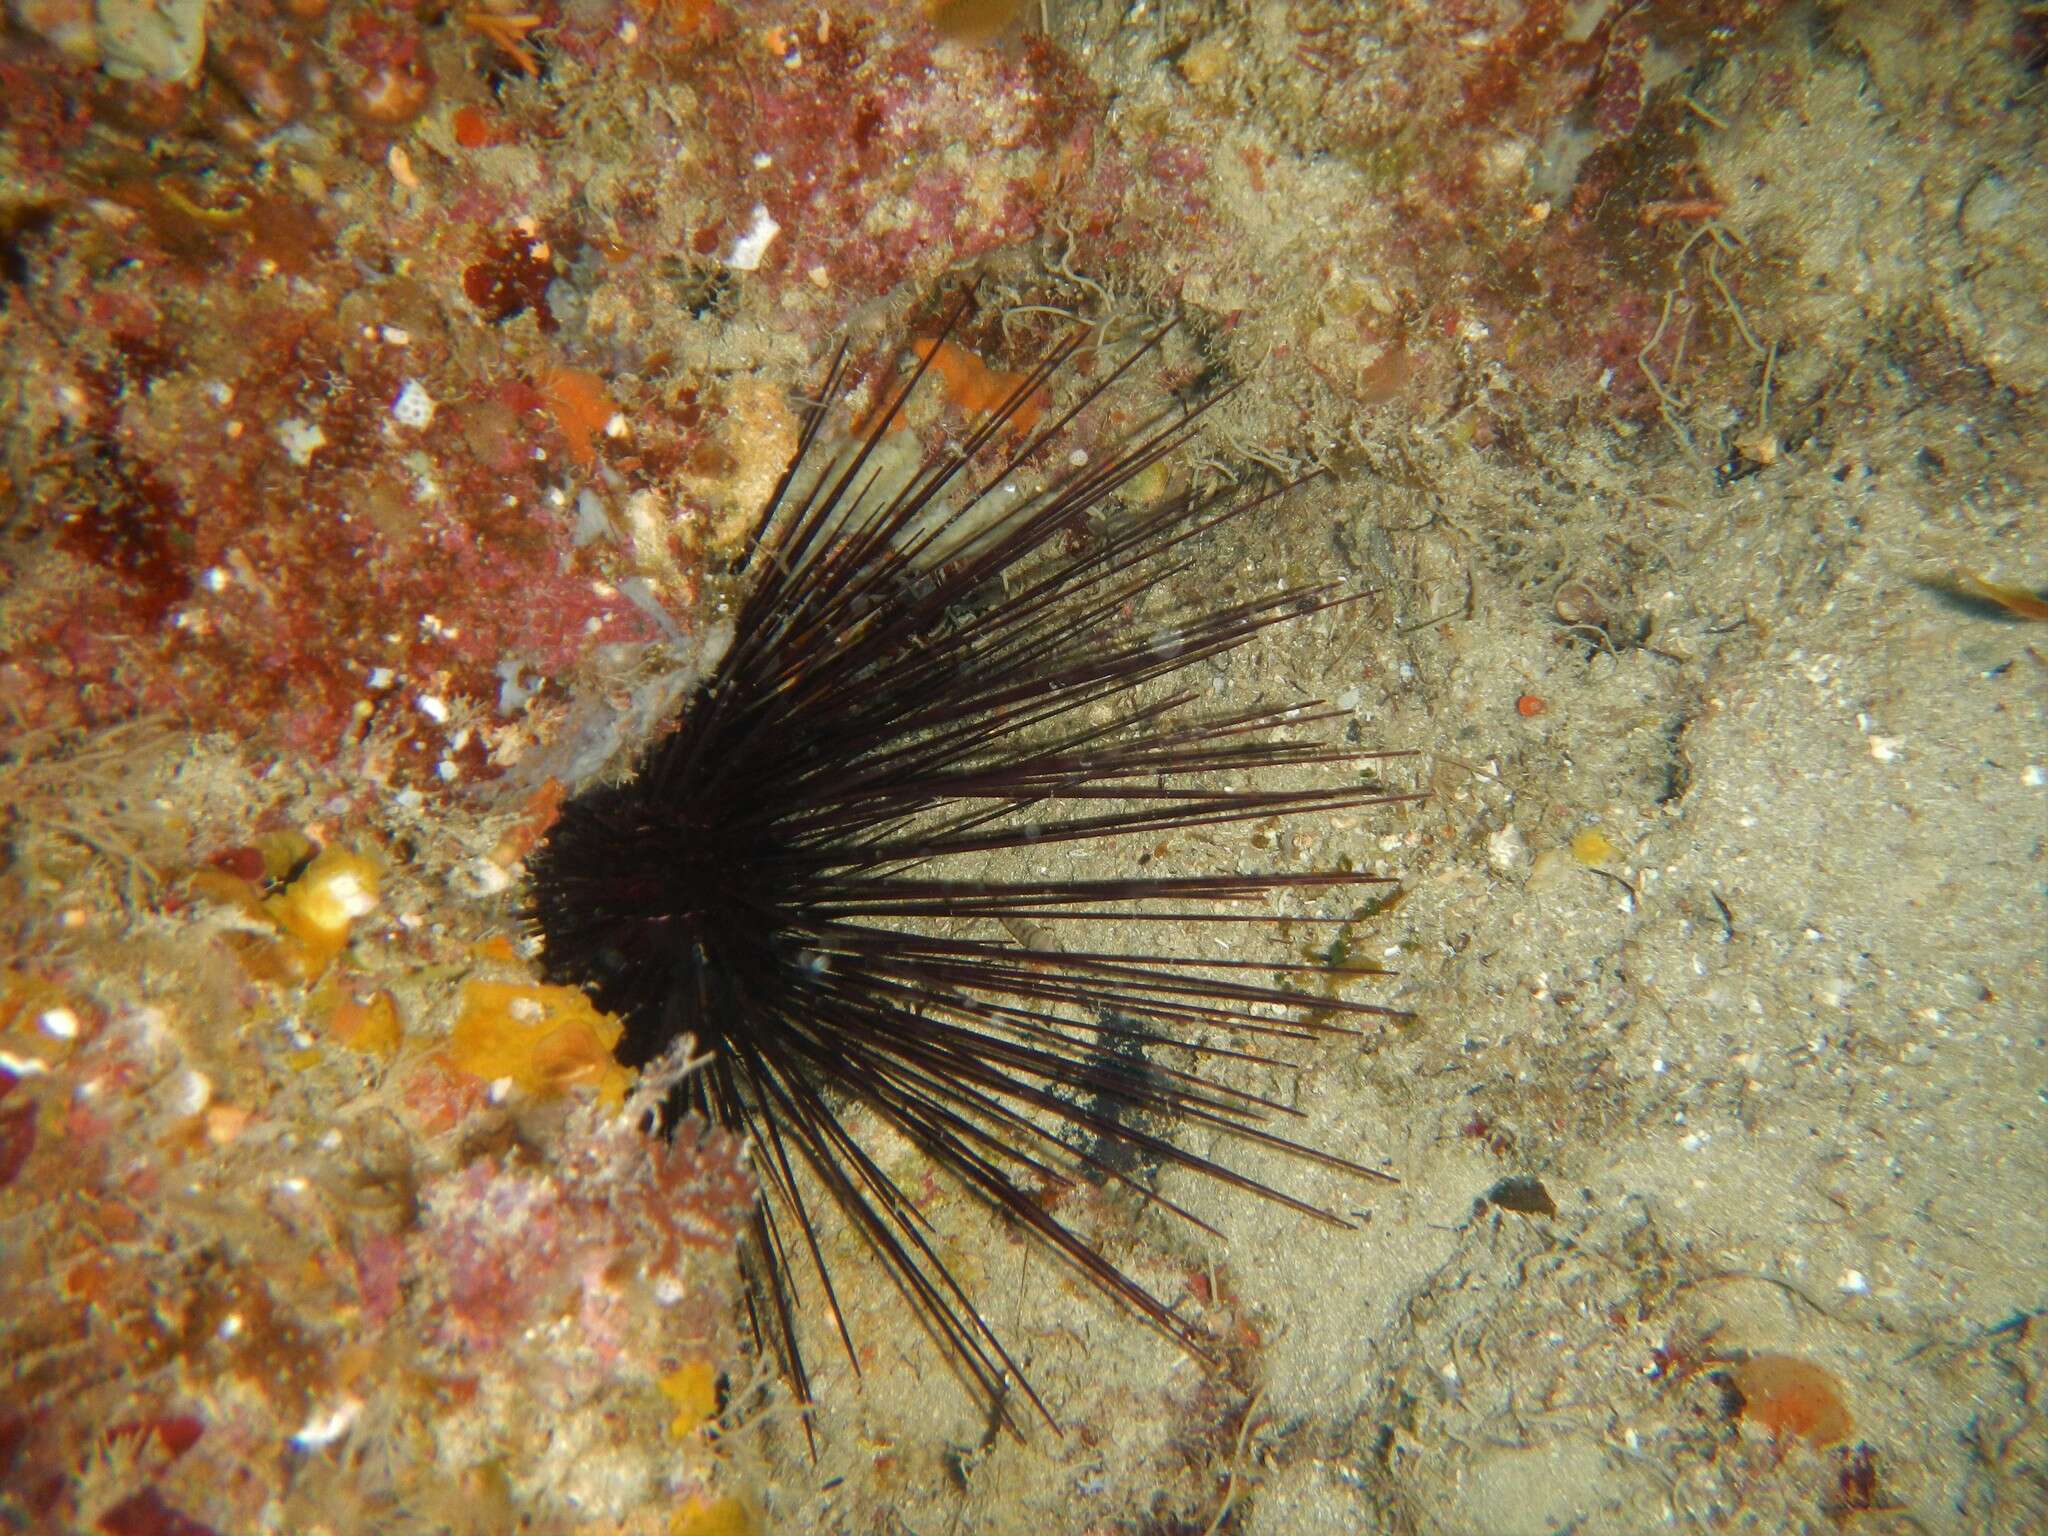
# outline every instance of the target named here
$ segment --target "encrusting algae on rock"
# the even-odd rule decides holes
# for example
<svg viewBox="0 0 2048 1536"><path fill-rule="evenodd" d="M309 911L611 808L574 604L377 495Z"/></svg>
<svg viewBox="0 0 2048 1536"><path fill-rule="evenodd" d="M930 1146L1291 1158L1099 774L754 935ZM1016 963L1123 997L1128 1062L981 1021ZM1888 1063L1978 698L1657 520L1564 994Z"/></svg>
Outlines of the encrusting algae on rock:
<svg viewBox="0 0 2048 1536"><path fill-rule="evenodd" d="M1427 1525L1481 1480L1440 1445L1566 1444L1564 1422L1480 1413L1499 1350L1468 1351L1409 1306L1400 1343L1351 1324L1347 1381L1393 1383L1382 1412L1367 1391L1342 1424L1285 1407L1290 1359L1328 1341L1231 1301L1228 1265L1148 1277L1212 1308L1235 1341L1224 1382L1131 1368L1020 1264L1015 1305L1035 1360L1083 1359L1060 1445L1002 1464L886 1356L821 1413L828 1503L789 1418L765 1413L743 1443L710 1413L741 1367L731 1256L753 1185L740 1146L685 1124L671 1144L645 1136L610 1060L615 1024L535 983L513 910L520 863L557 811L725 636L723 569L788 456L795 394L849 334L916 339L920 304L954 274L982 281L988 321L931 361L954 406L971 409L1015 379L1007 371L1076 321L1094 331L1092 367L1175 316L1170 364L1154 383L1253 380L1215 423L1283 478L1319 456L1346 478L1332 505L1245 540L1230 582L1329 557L1381 591L1324 689L1374 729L1438 708L1428 740L1559 806L1487 876L1487 906L1558 894L1558 872L1675 869L1667 845L1715 777L1701 697L1743 708L1786 641L1840 659L1845 688L1862 636L1850 601L1815 644L1801 606L1833 609L1839 578L1884 536L1884 506L1919 495L1911 567L2002 634L2040 617L2031 454L2001 459L2048 389L2038 157L2040 7L1934 1L9 0L0 34L0 334L13 383L0 474L11 513L0 548L0 1526L226 1536L260 1529L1277 1528L1310 1503L1358 1527ZM1412 974L1442 973L1476 1012L1470 1050L1422 1028L1348 1077L1400 1100L1422 1143L1438 1118L1457 1156L1544 1161L1558 1190L1613 1189L1583 1117L1616 1134L1690 1113L1698 1163L1815 1101L1794 1096L1817 1051L1888 1105L1943 1059L1999 1037L2026 983L1973 974L1895 1051L1876 1008L1773 1053L1771 1010L1728 1026L1741 1075L1660 1048L1639 979L1655 975L1658 923L1715 937L1699 951L1712 976L1665 992L1687 1038L1721 1040L1717 998L1770 925L1741 889L1642 880L1628 965L1592 963L1561 928L1527 978L1502 974L1513 951L1477 905L1436 933L1418 881ZM1971 1339L1857 1379L1855 1431L1828 1452L1882 1467L1926 1511L2041 1524L2032 1451L1973 1460L1962 1422L1907 1447L1903 1408L1969 1399L1966 1435L2021 1447L2041 1336L1953 1212L1999 1210L2024 1235L2029 1212L1985 1189L1931 1194L1908 1224L1961 1252L1940 1285L1883 1291L1885 1326ZM1581 1466L1768 1525L1759 1489L1811 1515L1801 1382L1782 1371L1751 1398L1760 1457L1738 1486L1676 1391ZM1576 1404L1596 1324L1624 1351L1644 1330L1639 1296L1570 1304L1493 1338L1525 1337ZM1562 605L1574 564L1596 550L1659 599L1653 662L1626 625ZM1486 840L1490 776L1438 824L1402 829L1401 858L1459 882ZM1622 736L1701 775L1648 822L1602 754ZM1860 1214L1802 1213L1784 1251L1848 1234L1884 1208L1855 1157L1820 1173ZM1940 704L2019 686L2033 665L1981 638ZM1910 700L1937 622L1879 579L1917 659L1869 691ZM1128 1214L1092 1184L1061 1192L1070 1214L1109 1223ZM1459 707L1520 692L1511 739ZM1543 619L1493 665L1538 572ZM740 1501L756 1449L788 1484ZM1957 751L2042 781L2024 750ZM1867 1092L1843 1094L1840 1141L1853 1153ZM1742 1126L1723 1131L1708 1104L1740 1096Z"/></svg>

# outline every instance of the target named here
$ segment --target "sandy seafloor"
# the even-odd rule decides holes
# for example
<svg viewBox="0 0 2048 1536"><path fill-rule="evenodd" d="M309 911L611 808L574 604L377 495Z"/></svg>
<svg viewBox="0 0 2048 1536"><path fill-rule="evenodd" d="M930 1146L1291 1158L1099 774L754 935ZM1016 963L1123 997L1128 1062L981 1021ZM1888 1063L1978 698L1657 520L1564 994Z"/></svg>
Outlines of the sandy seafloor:
<svg viewBox="0 0 2048 1536"><path fill-rule="evenodd" d="M1657 410L1619 411L1526 382L1572 346L1569 305L1533 321L1530 359L1415 372L1447 386L1405 415L1400 384L1336 388L1302 362L1334 300L1293 282L1301 248L1328 244L1363 282L1376 271L1373 242L1331 213L1387 173L1335 149L1269 34L1280 7L1048 4L1052 37L1127 123L1152 118L1262 154L1290 177L1277 204L1220 168L1202 186L1235 246L1182 301L1220 314L1229 283L1278 272L1224 355L1249 383L1223 422L1230 448L1267 442L1336 470L1205 548L1219 581L1345 580L1377 596L1275 634L1212 671L1218 701L1316 696L1341 702L1361 746L1410 750L1384 771L1426 801L1286 830L1295 867L1351 860L1400 874L1406 899L1352 937L1399 976L1350 993L1413 1011L1412 1021L1318 1048L1275 1089L1305 1110L1303 1138L1397 1175L1379 1187L1239 1148L1236 1163L1353 1219L1341 1232L1180 1175L1161 1188L1229 1234L1223 1249L1119 1201L1084 1213L1105 1252L1168 1295L1200 1273L1244 1343L1218 1384L1027 1247L956 1210L963 1270L1069 1432L989 1439L974 1408L852 1265L848 1305L881 1340L859 1386L819 1347L816 1463L782 1411L689 1452L692 1480L760 1531L1261 1533L2024 1532L2048 1529L2048 1216L2048 908L2042 894L2048 815L2048 629L1970 588L1970 579L2048 591L2041 392L2048 384L2048 192L2039 157L2048 81L2013 41L2048 31L2036 6L1795 6L1694 77L1700 239L1661 247L1659 285L1719 324L1719 358ZM617 1493L674 1448L649 1365L634 1410L574 1436L573 1467L529 1458L468 1513L407 1511L405 1529L711 1530ZM508 801L450 798L404 899L428 926L507 927L516 895L456 878L499 835ZM115 884L56 859L58 885L14 878L16 967L35 973L70 910L121 911ZM490 1389L385 1455L456 1469L496 1464L486 1416L520 1411ZM234 843L235 748L213 737L207 773L176 774L199 848ZM101 948L67 948L64 975L117 1032L140 994L113 928ZM742 304L720 344L781 390L814 376L811 349L762 340L774 314ZM1146 317L1175 252L1156 246L1102 254L1095 293ZM1802 1404L1830 1398L1826 1433L1771 1419L1763 1357L1795 1358ZM251 1528L316 1529L287 1513L296 1472L241 1450L278 1487ZM11 1209L17 1299L48 1280L22 1271L43 1206ZM1521 203L1537 203L1555 141L1523 146ZM449 1029L446 988L406 1028L430 1043ZM323 1115L322 1087L297 1085L272 1117ZM1743 276L1739 332L1706 271ZM57 1347L41 1336L10 1346L17 1380ZM1227 87L1192 54L1208 38L1230 44ZM190 1359L173 1394L204 1407L213 1388ZM1796 106L1760 104L1757 81L1796 76ZM41 787L43 822L62 822L65 788Z"/></svg>

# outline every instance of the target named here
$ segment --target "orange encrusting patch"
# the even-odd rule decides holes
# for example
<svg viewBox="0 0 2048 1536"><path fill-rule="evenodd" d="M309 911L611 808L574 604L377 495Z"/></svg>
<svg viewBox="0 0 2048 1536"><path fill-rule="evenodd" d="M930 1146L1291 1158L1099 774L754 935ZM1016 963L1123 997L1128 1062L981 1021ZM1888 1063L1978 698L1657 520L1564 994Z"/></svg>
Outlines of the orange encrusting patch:
<svg viewBox="0 0 2048 1536"><path fill-rule="evenodd" d="M910 345L920 360L928 362L947 400L971 418L998 409L1026 384L1029 374L993 368L973 353L952 342L918 338ZM1021 438L1032 431L1050 404L1050 391L1042 384L1019 402L1008 425L1012 435Z"/></svg>
<svg viewBox="0 0 2048 1536"><path fill-rule="evenodd" d="M601 1101L614 1108L621 1104L632 1076L611 1055L623 1029L618 1019L598 1011L578 988L472 980L466 983L447 1054L448 1065L477 1078L493 1082L502 1079L535 1096L551 1096L579 1083L593 1085Z"/></svg>
<svg viewBox="0 0 2048 1536"><path fill-rule="evenodd" d="M573 368L544 371L538 381L539 389L565 443L569 456L580 467L587 468L595 463L594 436L604 433L619 409L600 378L592 372Z"/></svg>
<svg viewBox="0 0 2048 1536"><path fill-rule="evenodd" d="M454 112L451 125L453 136L458 145L466 149L474 149L512 143L517 136L506 124L474 105L464 105Z"/></svg>
<svg viewBox="0 0 2048 1536"><path fill-rule="evenodd" d="M754 1536L759 1528L744 1503L730 1495L713 1498L693 1494L683 1506L672 1515L669 1525L670 1536Z"/></svg>
<svg viewBox="0 0 2048 1536"><path fill-rule="evenodd" d="M378 989L367 997L358 997L342 989L332 989L316 999L316 1007L326 1008L326 1032L352 1051L386 1057L394 1055L402 1043L403 1033L394 998L388 990Z"/></svg>
<svg viewBox="0 0 2048 1536"><path fill-rule="evenodd" d="M682 1440L688 1438L716 1416L718 1404L717 1371L708 1361L696 1360L688 1362L659 1380L657 1386L675 1409L669 1428L671 1439Z"/></svg>
<svg viewBox="0 0 2048 1536"><path fill-rule="evenodd" d="M303 971L309 978L321 973L345 944L351 922L377 907L378 870L370 860L344 849L331 847L321 852L286 890L263 900L265 913L300 946Z"/></svg>
<svg viewBox="0 0 2048 1536"><path fill-rule="evenodd" d="M1779 1439L1796 1436L1815 1446L1831 1445L1847 1439L1854 1425L1833 1376L1818 1365L1791 1355L1764 1353L1752 1355L1732 1368L1729 1375L1743 1399L1741 1414Z"/></svg>

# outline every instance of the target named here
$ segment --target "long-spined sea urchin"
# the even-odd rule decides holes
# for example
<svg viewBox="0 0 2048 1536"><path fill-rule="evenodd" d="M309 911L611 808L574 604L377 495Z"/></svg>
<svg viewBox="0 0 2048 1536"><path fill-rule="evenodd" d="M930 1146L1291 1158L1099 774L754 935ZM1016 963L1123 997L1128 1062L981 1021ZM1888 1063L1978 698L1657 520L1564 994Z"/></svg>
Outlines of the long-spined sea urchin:
<svg viewBox="0 0 2048 1536"><path fill-rule="evenodd" d="M1339 810L1401 798L1372 783L1270 788L1276 771L1354 768L1370 756L1298 734L1338 715L1315 704L1197 713L1197 688L1154 685L1242 645L1266 627L1350 601L1332 585L1215 603L1171 598L1193 540L1271 496L1176 494L1104 517L1130 482L1187 441L1200 407L1098 456L1045 460L1080 411L1123 377L1148 342L1042 430L1022 431L1081 342L1059 345L991 410L907 477L883 475L878 451L938 346L838 453L820 446L850 374L843 346L736 574L747 584L728 652L628 783L577 795L530 862L530 905L550 977L581 984L624 1021L621 1060L642 1066L692 1036L709 1062L682 1080L672 1104L748 1135L763 1193L746 1256L751 1321L803 1398L809 1390L797 1325L799 1271L821 1292L850 1361L859 1362L818 1236L820 1202L834 1206L998 1420L1013 1389L1053 1416L941 1255L921 1202L886 1170L855 1106L915 1144L957 1186L1043 1241L1097 1289L1200 1358L1199 1332L1054 1215L1046 1196L1081 1179L1131 1182L1134 1164L1176 1165L1342 1226L1341 1218L1187 1147L1173 1129L1207 1127L1372 1179L1387 1175L1272 1130L1288 1108L1224 1080L1221 1063L1279 1064L1248 1045L1345 1033L1344 1018L1392 1011L1295 987L1303 962L1104 950L1087 937L1102 922L1273 923L1266 898L1381 883L1386 877L1346 872L988 878L989 859L1068 844ZM1207 1224L1148 1189L1148 1197L1207 1232Z"/></svg>

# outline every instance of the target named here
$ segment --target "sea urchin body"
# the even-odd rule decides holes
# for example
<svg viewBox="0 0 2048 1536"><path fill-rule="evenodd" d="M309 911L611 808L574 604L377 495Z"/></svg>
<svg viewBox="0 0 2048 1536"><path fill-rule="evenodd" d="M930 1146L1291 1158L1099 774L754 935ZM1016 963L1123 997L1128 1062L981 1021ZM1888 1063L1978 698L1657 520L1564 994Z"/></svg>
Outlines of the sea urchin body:
<svg viewBox="0 0 2048 1536"><path fill-rule="evenodd" d="M1287 1107L1231 1084L1223 1069L1389 1010L1300 989L1301 962L1159 953L1090 939L1110 922L1176 928L1273 923L1276 903L1385 881L1350 871L1064 877L1041 872L1068 845L1336 810L1397 799L1360 770L1366 756L1299 734L1335 715L1312 704L1203 713L1183 674L1276 624L1351 600L1329 586L1213 603L1171 599L1192 539L1260 504L1262 497L1174 494L1131 509L1121 493L1193 432L1198 411L1091 460L1052 452L1078 412L1125 373L1129 360L1041 430L1019 433L1076 347L1070 342L1020 379L1007 398L908 477L885 477L877 451L936 349L841 451L821 447L848 376L843 349L739 573L748 584L728 653L628 783L578 795L532 860L530 906L551 978L581 984L625 1022L621 1059L642 1066L690 1036L709 1062L682 1078L671 1104L747 1134L764 1194L750 1244L749 1294L756 1331L805 1395L798 1294L822 1294L850 1359L857 1359L819 1239L819 1214L833 1207L999 1418L1013 1389L1051 1415L946 1263L921 1199L888 1171L871 1127L892 1127L953 1184L1046 1244L1097 1288L1199 1356L1200 1334L1051 1211L1048 1196L1078 1180L1133 1182L1140 1166L1178 1166L1334 1222L1338 1218L1188 1147L1175 1129L1211 1129L1375 1179L1385 1175L1277 1133ZM1277 788L1274 779L1340 776L1347 784Z"/></svg>

